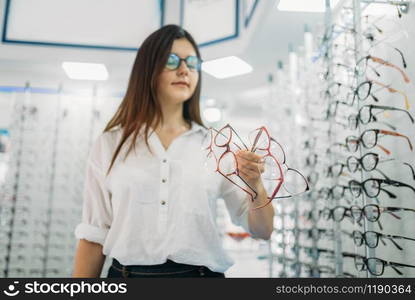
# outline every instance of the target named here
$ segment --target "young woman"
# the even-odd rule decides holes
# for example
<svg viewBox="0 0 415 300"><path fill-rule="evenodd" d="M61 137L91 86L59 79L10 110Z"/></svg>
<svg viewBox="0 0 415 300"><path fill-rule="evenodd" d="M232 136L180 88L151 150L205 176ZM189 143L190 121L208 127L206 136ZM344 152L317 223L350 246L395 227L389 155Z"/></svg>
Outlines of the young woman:
<svg viewBox="0 0 415 300"><path fill-rule="evenodd" d="M215 224L215 200L219 197L223 198L233 222L241 226L255 238L269 239L272 231L274 211L271 205L251 211L252 202L242 191L218 174L210 174L204 167L205 154L200 146L207 131L201 121L199 104L201 89L201 57L197 46L190 33L175 25L167 25L152 33L142 44L135 60L126 94L116 113L93 146L88 159L82 221L74 232L79 241L76 254L73 277L100 277L106 255L113 259L107 277L224 277L224 273L233 263L222 247L219 233ZM240 151L237 156L240 174L257 192L255 207L268 201L260 176L263 166L259 161L260 157L248 151Z"/></svg>

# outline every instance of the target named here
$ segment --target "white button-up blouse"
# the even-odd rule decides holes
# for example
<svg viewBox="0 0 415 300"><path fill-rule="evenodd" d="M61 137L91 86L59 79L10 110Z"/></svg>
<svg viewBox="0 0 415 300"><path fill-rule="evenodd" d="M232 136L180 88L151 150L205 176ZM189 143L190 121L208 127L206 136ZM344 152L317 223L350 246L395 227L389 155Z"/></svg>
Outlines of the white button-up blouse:
<svg viewBox="0 0 415 300"><path fill-rule="evenodd" d="M113 154L121 137L121 129L117 129L101 134L95 142L89 154L84 192L82 221L75 229L76 238L98 243L103 245L103 254L116 259L124 265L147 265L162 264L168 259L181 263L196 265L203 265L216 272L224 272L234 263L223 247L216 223L216 199L223 198L233 223L241 226L249 233L248 219L249 201L245 194L218 173L208 172L204 166L206 154L201 146L206 129L192 121L192 128L175 139L166 151L156 133L150 134L148 141L153 155L149 151L142 137L137 136L136 151L132 150L126 159L124 159L130 137L124 145L118 156L110 173L106 176Z"/></svg>

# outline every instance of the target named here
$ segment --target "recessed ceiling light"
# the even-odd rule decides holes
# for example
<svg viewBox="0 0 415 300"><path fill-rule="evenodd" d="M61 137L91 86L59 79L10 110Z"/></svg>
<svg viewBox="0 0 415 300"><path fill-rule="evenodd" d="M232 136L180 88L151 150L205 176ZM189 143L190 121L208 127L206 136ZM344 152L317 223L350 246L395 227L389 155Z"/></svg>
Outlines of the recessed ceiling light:
<svg viewBox="0 0 415 300"><path fill-rule="evenodd" d="M290 0L280 0L277 9L283 11L306 12L325 12L325 0L294 0L296 1ZM330 0L331 9L335 7L339 1L340 0Z"/></svg>
<svg viewBox="0 0 415 300"><path fill-rule="evenodd" d="M71 62L62 62L62 66L66 73L69 78L77 80L108 80L108 72L104 64L89 63Z"/></svg>
<svg viewBox="0 0 415 300"><path fill-rule="evenodd" d="M217 78L222 79L241 75L246 74L252 72L253 68L247 63L241 59L235 56L226 57L209 61L204 62L202 65L202 70L207 73Z"/></svg>
<svg viewBox="0 0 415 300"><path fill-rule="evenodd" d="M221 120L222 114L220 109L216 107L208 107L210 108L205 108L203 111L203 115L206 120L207 121L211 123L217 122Z"/></svg>
<svg viewBox="0 0 415 300"><path fill-rule="evenodd" d="M364 11L365 15L385 15L392 16L397 15L397 9L392 7L390 3L370 3L365 9Z"/></svg>

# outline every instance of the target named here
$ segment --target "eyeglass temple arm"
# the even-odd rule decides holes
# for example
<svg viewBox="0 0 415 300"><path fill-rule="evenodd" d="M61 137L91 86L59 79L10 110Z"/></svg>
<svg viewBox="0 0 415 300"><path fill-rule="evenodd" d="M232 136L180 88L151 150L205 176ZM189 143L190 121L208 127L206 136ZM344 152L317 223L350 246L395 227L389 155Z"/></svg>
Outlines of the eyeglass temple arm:
<svg viewBox="0 0 415 300"><path fill-rule="evenodd" d="M397 239L403 239L408 240L415 241L415 239L407 237L400 236L396 235L385 235L385 237Z"/></svg>
<svg viewBox="0 0 415 300"><path fill-rule="evenodd" d="M405 138L408 142L411 152L413 149L412 143L411 143L409 138L406 136L396 132L385 130L380 130L378 131L382 134L394 136L401 137Z"/></svg>
<svg viewBox="0 0 415 300"><path fill-rule="evenodd" d="M415 268L415 266L413 265L405 264L394 262L386 262L387 264L391 266L402 267L406 267Z"/></svg>
<svg viewBox="0 0 415 300"><path fill-rule="evenodd" d="M393 193L383 188L380 188L380 190L386 193L390 198L395 199L397 198L396 194Z"/></svg>
<svg viewBox="0 0 415 300"><path fill-rule="evenodd" d="M413 168L409 163L405 162L403 164L408 166L410 169L412 173L413 178L415 181L415 172Z"/></svg>
<svg viewBox="0 0 415 300"><path fill-rule="evenodd" d="M415 192L415 188L410 185L409 185L405 183L393 180L388 179L388 180L384 181L387 183L394 186L402 186L407 187L411 189Z"/></svg>
<svg viewBox="0 0 415 300"><path fill-rule="evenodd" d="M392 236L384 235L380 235L381 239L382 237L385 238L386 238L394 244L398 249L402 251L404 249L396 242L395 242Z"/></svg>
<svg viewBox="0 0 415 300"><path fill-rule="evenodd" d="M391 151L381 145L377 144L376 147L380 148L386 155L390 155L391 153Z"/></svg>
<svg viewBox="0 0 415 300"><path fill-rule="evenodd" d="M407 67L407 64L404 56L402 52L402 51L395 47L393 47L395 51L396 50L400 55L402 60L403 66L406 70Z"/></svg>
<svg viewBox="0 0 415 300"><path fill-rule="evenodd" d="M391 267L394 271L400 275L403 275L403 273L398 269L397 268L395 264L395 263L390 262L386 262L386 265Z"/></svg>
<svg viewBox="0 0 415 300"><path fill-rule="evenodd" d="M231 175L232 174L227 175L223 173L219 170L218 171L219 175L220 174L230 182L240 188L247 193L250 197L252 202L253 202L257 195L257 192L253 189L246 183L245 182L239 175L235 175L237 176L250 188L255 195L254 197L252 194L252 193L243 188L236 183L227 176Z"/></svg>
<svg viewBox="0 0 415 300"><path fill-rule="evenodd" d="M414 122L414 120L411 114L406 110L394 107L388 106L382 106L374 105L370 105L370 108L386 110L390 110L399 111L406 113L410 119L413 124Z"/></svg>
<svg viewBox="0 0 415 300"><path fill-rule="evenodd" d="M397 127L387 122L383 121L378 121L376 118L374 121L380 124L382 124L388 127L392 130L397 130Z"/></svg>
<svg viewBox="0 0 415 300"><path fill-rule="evenodd" d="M387 180L391 179L382 171L378 169L374 169L373 171L375 171L380 174ZM395 159L390 159L393 160Z"/></svg>
<svg viewBox="0 0 415 300"><path fill-rule="evenodd" d="M391 93L397 93L401 94L404 98L405 102L405 107L408 111L410 108L410 106L409 101L407 95L403 92L384 84L380 82L375 80L371 80L372 82L385 88Z"/></svg>
<svg viewBox="0 0 415 300"><path fill-rule="evenodd" d="M380 208L381 211L387 213L391 214L393 216L398 219L401 219L401 217L393 213L394 212L407 211L411 211L415 212L415 210L413 209L406 208L394 207L383 207L385 208Z"/></svg>
<svg viewBox="0 0 415 300"><path fill-rule="evenodd" d="M283 162L279 162L279 163L284 164L286 163L286 155L284 150L281 144L276 140L272 137L270 135L270 142L272 142L272 141L276 143L280 148L283 154ZM317 161L317 156L315 153L315 157Z"/></svg>
<svg viewBox="0 0 415 300"><path fill-rule="evenodd" d="M386 61L381 58L373 56L370 55L369 58L370 59L375 62L378 63L383 64L383 65L391 67L399 71L403 77L405 82L408 83L410 82L410 80L406 73L403 70L397 66L391 63Z"/></svg>
<svg viewBox="0 0 415 300"><path fill-rule="evenodd" d="M401 220L401 217L397 215L392 211L388 209L389 210L384 210L384 212L389 214L396 218L397 219Z"/></svg>
<svg viewBox="0 0 415 300"><path fill-rule="evenodd" d="M384 242L384 238L382 234L377 233L377 235L384 246L386 246L387 245L385 241ZM367 245L367 242L366 243Z"/></svg>
<svg viewBox="0 0 415 300"><path fill-rule="evenodd" d="M280 189L283 183L283 180L281 180L278 184L278 185L275 190L276 190L274 197L267 197L268 201L268 202L260 206L253 208L253 210L259 209L264 207L268 205L270 203L275 199L287 198L292 197L292 195L286 196L277 197L278 192Z"/></svg>
<svg viewBox="0 0 415 300"><path fill-rule="evenodd" d="M214 130L216 131L216 135L220 134L226 138L228 138L227 136L220 132L225 128L229 127L231 131L231 136L229 137L229 141L239 149L242 150L242 149L239 145L232 141L232 133L234 133L239 139L241 143L242 143L246 150L248 150L248 148L240 137L237 133L232 127L230 124L227 124L220 130L219 131L215 129ZM216 137L215 135L214 140Z"/></svg>
<svg viewBox="0 0 415 300"><path fill-rule="evenodd" d="M392 158L388 159L380 160L379 163L381 163L391 161L395 161L400 162L407 166L408 166L411 171L412 175L412 177L415 181L415 173L414 169L409 163L405 162L403 162L399 160ZM383 175L386 179L389 179L384 173L379 170L375 169L377 171Z"/></svg>
<svg viewBox="0 0 415 300"><path fill-rule="evenodd" d="M380 221L381 220L377 220L377 224L378 224L380 230L383 231L383 227Z"/></svg>
<svg viewBox="0 0 415 300"><path fill-rule="evenodd" d="M247 150L249 149L243 141L242 139L235 130L230 124L228 124L224 127L229 127L231 131L232 132L236 135L242 144L245 148ZM237 144L233 142L233 144L234 144L240 149L241 149Z"/></svg>

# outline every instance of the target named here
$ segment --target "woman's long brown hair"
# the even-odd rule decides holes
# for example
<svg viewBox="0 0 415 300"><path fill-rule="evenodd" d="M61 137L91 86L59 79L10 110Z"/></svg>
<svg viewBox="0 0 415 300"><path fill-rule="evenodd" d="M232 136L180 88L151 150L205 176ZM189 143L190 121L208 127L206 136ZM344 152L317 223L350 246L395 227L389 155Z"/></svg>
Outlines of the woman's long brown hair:
<svg viewBox="0 0 415 300"><path fill-rule="evenodd" d="M157 100L156 94L157 84L157 78L163 70L165 66L174 41L175 39L185 38L191 43L195 50L198 57L201 58L200 53L196 43L193 38L187 31L176 25L166 25L149 35L142 44L137 54L130 77L126 93L121 104L112 118L108 123L104 130L106 132L119 125L122 130L122 137L113 155L107 174L109 174L120 151L124 144L131 134L133 135L130 145L124 159L127 157L131 150L135 148L137 137L142 127L144 128L144 136L145 142L150 152L151 150L148 141L148 135L151 125L157 127L163 120L160 104ZM183 109L183 116L188 125L193 121L204 127L200 114L200 108L199 104L201 89L201 72L199 69L199 79L192 97L184 102Z"/></svg>

